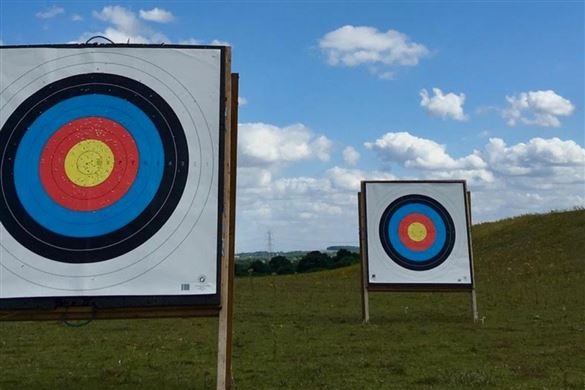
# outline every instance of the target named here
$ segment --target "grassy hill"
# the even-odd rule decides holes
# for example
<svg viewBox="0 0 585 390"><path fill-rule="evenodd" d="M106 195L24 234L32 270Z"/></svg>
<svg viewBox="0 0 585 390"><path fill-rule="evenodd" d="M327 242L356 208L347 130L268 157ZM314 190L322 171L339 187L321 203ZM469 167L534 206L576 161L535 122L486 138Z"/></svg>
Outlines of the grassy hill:
<svg viewBox="0 0 585 390"><path fill-rule="evenodd" d="M516 389L584 389L585 382L585 210L526 216L473 226L473 238L478 306L481 322L475 325L470 319L468 294L379 293L370 295L371 324L360 324L359 268L355 266L317 273L257 278L236 279L235 333L233 366L237 389L400 389L404 388L437 389L499 388ZM87 388L120 387L212 389L215 385L216 319L172 319L168 320L96 321L81 328L69 328L59 323L0 323L0 388Z"/></svg>

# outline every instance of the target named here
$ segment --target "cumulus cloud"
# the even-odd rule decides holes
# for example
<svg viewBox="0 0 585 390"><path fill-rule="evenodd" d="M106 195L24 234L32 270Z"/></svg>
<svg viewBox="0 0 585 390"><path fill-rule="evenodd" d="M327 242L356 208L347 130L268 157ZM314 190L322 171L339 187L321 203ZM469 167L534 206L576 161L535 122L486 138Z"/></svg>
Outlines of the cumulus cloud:
<svg viewBox="0 0 585 390"><path fill-rule="evenodd" d="M110 24L103 32L84 34L80 40L84 40L84 37L94 35L102 35L117 43L127 43L125 42L135 43L169 42L165 36L151 29L141 21L134 12L124 7L115 5L117 6L105 6L99 11L93 11L93 17Z"/></svg>
<svg viewBox="0 0 585 390"><path fill-rule="evenodd" d="M161 32L151 27L152 23L165 23L170 22L174 18L171 12L158 8L154 8L150 10L140 10L138 14L130 9L122 6L114 5L104 6L100 11L93 11L92 16L97 19L108 24L102 31L93 31L84 33L78 38L76 42L84 42L91 37L98 35L104 36L116 43L173 43L170 39ZM180 44L204 44L206 43L190 37L189 39L179 40ZM212 42L223 42L215 40Z"/></svg>
<svg viewBox="0 0 585 390"><path fill-rule="evenodd" d="M477 189L488 185L495 182L496 178L493 172L487 168L473 168L469 169L460 169L438 170L423 172L420 177L422 179L445 180L466 180L467 184L472 186Z"/></svg>
<svg viewBox="0 0 585 390"><path fill-rule="evenodd" d="M112 23L117 27L124 30L133 33L137 33L140 29L140 23L136 17L135 13L121 6L106 6L100 11L93 11L93 16L100 20Z"/></svg>
<svg viewBox="0 0 585 390"><path fill-rule="evenodd" d="M394 72L383 69L379 69L375 66L416 66L422 58L430 52L423 44L413 42L406 34L391 29L385 32L379 31L374 27L346 25L324 35L319 41L319 46L322 52L326 57L327 63L333 66L342 66L353 67L361 65L369 65L372 72L384 79L394 79Z"/></svg>
<svg viewBox="0 0 585 390"><path fill-rule="evenodd" d="M439 144L432 140L414 136L407 132L389 132L373 142L367 142L364 144L366 148L376 151L381 158L386 161L400 163L409 168L417 168L434 170L445 169L482 169L487 166L477 151L465 157L457 159L452 158L446 151L446 146Z"/></svg>
<svg viewBox="0 0 585 390"><path fill-rule="evenodd" d="M360 159L360 155L356 150L356 149L351 146L347 146L343 151L342 153L344 162L348 165L351 166L355 166L359 160Z"/></svg>
<svg viewBox="0 0 585 390"><path fill-rule="evenodd" d="M415 137L407 133L387 133L374 142L366 143L366 147L377 152L383 162L396 162L407 168L410 176L415 179L465 179L474 194L473 206L476 220L483 221L526 213L541 212L553 209L565 209L575 207L585 207L585 148L572 140L535 138L509 146L501 138L490 138L485 147L462 158L456 159L448 155L444 146L431 140ZM403 175L398 179L406 179Z"/></svg>
<svg viewBox="0 0 585 390"><path fill-rule="evenodd" d="M238 170L238 250L262 250L266 232L270 230L273 235L273 246L281 250L298 249L322 249L328 245L357 243L357 194L362 180L402 180L423 179L466 180L472 193L474 222L528 213L585 206L585 148L570 140L535 138L509 146L500 138L491 138L480 151L473 151L465 157L457 159L448 155L445 147L432 140L417 137L404 132L386 134L369 144L369 149L377 152L381 160L398 162L405 168L394 172L335 166L327 168L313 176L287 176L274 168L275 164L242 166ZM294 166L295 161L287 160L290 167ZM311 134L309 142L319 137Z"/></svg>
<svg viewBox="0 0 585 390"><path fill-rule="evenodd" d="M397 180L397 177L389 172L377 171L368 172L360 169L348 169L335 166L326 171L326 176L334 188L356 192L359 191L361 181L366 180Z"/></svg>
<svg viewBox="0 0 585 390"><path fill-rule="evenodd" d="M285 177L277 180L273 183L273 189L276 194L289 196L292 195L298 196L299 195L314 194L322 192L326 192L329 188L329 182L320 178L308 177Z"/></svg>
<svg viewBox="0 0 585 390"><path fill-rule="evenodd" d="M150 10L144 10L140 9L139 13L139 17L145 20L160 23L166 23L170 22L174 20L174 16L171 12L156 7Z"/></svg>
<svg viewBox="0 0 585 390"><path fill-rule="evenodd" d="M460 121L466 120L467 116L464 114L463 105L465 101L465 94L462 93L458 95L453 93L444 94L439 88L433 88L432 90L434 95L430 98L427 89L422 89L420 93L421 99L420 105L426 109L431 114L440 117L444 119L449 118Z"/></svg>
<svg viewBox="0 0 585 390"><path fill-rule="evenodd" d="M71 16L71 20L75 22L79 22L84 20L83 16L82 16L78 14L74 14Z"/></svg>
<svg viewBox="0 0 585 390"><path fill-rule="evenodd" d="M281 128L273 125L262 123L245 123L239 125L239 143L238 143L240 162L243 166L257 166L275 164L314 159L325 161L329 160L332 143L325 135L317 136L308 128L302 124L296 124Z"/></svg>
<svg viewBox="0 0 585 390"><path fill-rule="evenodd" d="M534 176L549 177L556 176L560 167L565 173L556 179L572 181L585 178L585 149L571 140L564 141L556 137L551 139L534 138L525 143L519 143L509 147L501 138L490 138L485 148L485 156L491 169L503 175L512 176Z"/></svg>
<svg viewBox="0 0 585 390"><path fill-rule="evenodd" d="M508 126L514 126L519 123L547 127L560 127L561 123L559 117L571 115L575 108L571 101L559 95L552 90L523 92L517 95L510 96L506 96L509 106L502 111L502 116L507 122Z"/></svg>
<svg viewBox="0 0 585 390"><path fill-rule="evenodd" d="M36 13L36 17L42 19L50 19L62 14L66 13L65 12L64 8L57 6L53 5L53 6L49 8L44 11L40 11Z"/></svg>
<svg viewBox="0 0 585 390"><path fill-rule="evenodd" d="M411 41L407 35L395 30L389 30L385 32L380 32L375 27L346 25L328 33L320 39L319 46L327 56L328 64L335 65L355 66L366 63L381 63L389 65L399 65L410 66L417 65L420 59L428 53L428 49L424 45Z"/></svg>
<svg viewBox="0 0 585 390"><path fill-rule="evenodd" d="M237 183L239 187L244 188L250 189L255 188L263 188L269 185L272 181L272 173L269 169L260 167L250 167L240 166L237 173L238 177Z"/></svg>

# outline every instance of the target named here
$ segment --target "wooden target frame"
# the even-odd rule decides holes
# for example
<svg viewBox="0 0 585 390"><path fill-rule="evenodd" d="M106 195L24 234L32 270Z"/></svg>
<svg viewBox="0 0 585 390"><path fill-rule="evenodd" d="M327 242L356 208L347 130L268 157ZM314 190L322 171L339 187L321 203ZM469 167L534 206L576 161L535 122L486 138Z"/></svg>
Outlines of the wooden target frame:
<svg viewBox="0 0 585 390"><path fill-rule="evenodd" d="M403 181L362 181L358 199L359 234L361 267L360 277L362 310L362 322L369 323L369 292L460 292L469 293L471 313L474 321L478 320L477 304L476 300L471 233L471 197L464 180L407 180ZM448 267L451 253L456 242L456 230L458 235L464 234L462 243L457 241L460 256L463 250L465 258L458 261L468 265L467 281L439 280L427 280L421 281L416 279L417 273L434 272L442 266L444 261ZM452 192L461 190L459 204L451 205L448 210L431 195L424 192L433 186L447 188ZM370 261L379 261L380 256L390 262L394 271L390 270L388 274L404 272L402 276L392 275L391 280L373 281L376 275L371 273ZM394 194L383 194L381 202L375 211L368 210L367 191L375 187L383 189L393 185L400 189ZM372 260L369 246L373 239L375 244L376 260ZM460 211L459 215L454 224L451 214L454 209ZM368 223L368 215L374 215L376 220ZM420 235L415 239L410 239L407 234ZM407 226L414 226L414 230L407 233ZM375 224L375 232L368 231ZM417 232L421 227L424 233ZM413 260L408 256L417 257ZM376 264L378 271L380 266Z"/></svg>

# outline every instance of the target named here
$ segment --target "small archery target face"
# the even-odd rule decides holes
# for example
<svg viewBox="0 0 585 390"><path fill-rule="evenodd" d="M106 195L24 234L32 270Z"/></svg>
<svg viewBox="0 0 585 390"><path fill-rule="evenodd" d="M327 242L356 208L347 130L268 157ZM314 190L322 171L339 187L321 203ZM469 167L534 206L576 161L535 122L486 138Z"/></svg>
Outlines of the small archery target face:
<svg viewBox="0 0 585 390"><path fill-rule="evenodd" d="M21 48L2 51L3 68L1 94L2 124L0 136L1 170L2 267L19 278L39 288L40 295L56 295L54 290L98 294L124 294L131 290L128 284L154 269L167 267L182 278L170 287L154 286L136 294L174 294L184 282L196 281L202 273L215 282L217 256L220 75L220 50L197 51L195 64L176 50L79 49ZM192 275L181 275L180 265L199 252L210 261ZM192 69L201 64L206 64L199 74ZM15 65L30 64L24 72Z"/></svg>
<svg viewBox="0 0 585 390"><path fill-rule="evenodd" d="M464 190L463 183L398 182L378 183L366 183L366 205L368 237L368 259L369 279L371 283L471 283L471 276L468 246Z"/></svg>
<svg viewBox="0 0 585 390"><path fill-rule="evenodd" d="M455 240L455 230L453 220L445 208L438 202L432 198L418 194L409 194L395 200L387 207L382 216L379 227L380 240L384 249L391 260L408 269L415 270L427 270L437 267L447 259L452 251Z"/></svg>

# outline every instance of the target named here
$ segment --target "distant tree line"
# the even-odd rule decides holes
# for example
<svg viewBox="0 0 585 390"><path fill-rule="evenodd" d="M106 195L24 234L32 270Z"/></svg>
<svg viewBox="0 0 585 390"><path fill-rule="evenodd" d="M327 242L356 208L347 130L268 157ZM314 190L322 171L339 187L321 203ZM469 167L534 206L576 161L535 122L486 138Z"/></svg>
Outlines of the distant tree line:
<svg viewBox="0 0 585 390"><path fill-rule="evenodd" d="M237 260L235 264L235 272L237 276L255 276L275 274L283 275L287 274L311 272L342 267L359 262L359 254L343 249L339 249L333 257L319 251L312 251L307 253L299 259L290 259L285 256L280 255L272 257L269 261L257 258L255 259Z"/></svg>

